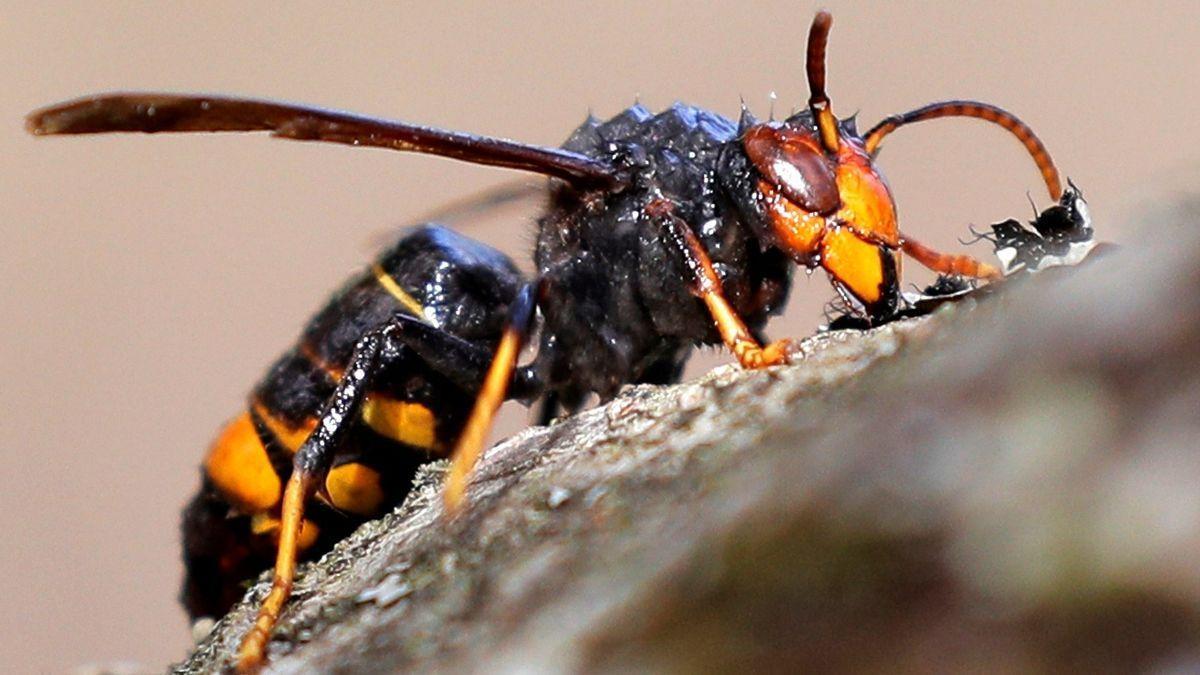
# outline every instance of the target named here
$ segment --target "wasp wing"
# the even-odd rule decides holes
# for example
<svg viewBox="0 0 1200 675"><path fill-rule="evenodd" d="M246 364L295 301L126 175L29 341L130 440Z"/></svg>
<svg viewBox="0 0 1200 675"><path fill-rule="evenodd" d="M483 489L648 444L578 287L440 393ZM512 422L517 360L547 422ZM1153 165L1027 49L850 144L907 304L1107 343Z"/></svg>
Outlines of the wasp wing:
<svg viewBox="0 0 1200 675"><path fill-rule="evenodd" d="M423 214L416 219L416 223L439 222L467 228L480 221L491 219L516 209L542 211L548 198L547 186L544 182L512 181L487 188L463 198L452 201Z"/></svg>
<svg viewBox="0 0 1200 675"><path fill-rule="evenodd" d="M402 227L377 228L368 235L364 243L364 252L372 256L393 245L402 233L413 227L429 223L446 225L474 236L495 230L510 233L497 239L508 243L502 249L519 261L523 259L529 244L523 237L511 237L512 230L532 227L536 217L544 212L549 195L545 181L525 180L505 182L448 203L406 221Z"/></svg>
<svg viewBox="0 0 1200 675"><path fill-rule="evenodd" d="M622 182L615 169L609 163L562 149L529 145L509 140L373 118L352 113L273 101L215 96L146 93L110 93L81 98L34 111L27 117L26 128L35 135L80 134L115 132L184 132L265 131L282 138L375 147L437 155L474 163L515 169L556 177L580 186L615 187Z"/></svg>

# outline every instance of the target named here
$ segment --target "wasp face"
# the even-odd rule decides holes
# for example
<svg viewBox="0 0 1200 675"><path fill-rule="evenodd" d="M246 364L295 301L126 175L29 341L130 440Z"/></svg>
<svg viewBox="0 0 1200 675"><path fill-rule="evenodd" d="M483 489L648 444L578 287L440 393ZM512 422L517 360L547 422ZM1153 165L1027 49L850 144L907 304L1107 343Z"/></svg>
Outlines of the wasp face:
<svg viewBox="0 0 1200 675"><path fill-rule="evenodd" d="M810 93L808 108L782 123L757 123L745 110L739 127L743 133L722 162L724 188L765 245L777 247L803 266L824 268L852 310L874 323L895 317L899 306L900 250L938 273L985 279L1001 278L1001 271L966 255L943 254L899 233L893 198L882 176L871 161L883 138L902 126L941 117L972 117L996 124L1013 134L1029 152L1041 172L1052 199L1064 196L1059 175L1046 149L1031 129L1015 116L991 104L959 100L930 104L899 115L888 116L860 137L852 120L837 120L825 89L825 54L832 16L823 10L815 16L808 37L806 72ZM1086 220L1086 214L1073 204L1065 204L1057 222L1046 221L1045 226L1059 237L1088 237L1082 228L1072 235L1072 224Z"/></svg>
<svg viewBox="0 0 1200 675"><path fill-rule="evenodd" d="M835 286L855 310L873 319L889 317L898 308L899 238L892 194L851 126L839 127L836 151L826 150L810 115L801 113L781 125L761 124L748 128L741 143L755 175L753 193L764 236L801 265L824 268Z"/></svg>

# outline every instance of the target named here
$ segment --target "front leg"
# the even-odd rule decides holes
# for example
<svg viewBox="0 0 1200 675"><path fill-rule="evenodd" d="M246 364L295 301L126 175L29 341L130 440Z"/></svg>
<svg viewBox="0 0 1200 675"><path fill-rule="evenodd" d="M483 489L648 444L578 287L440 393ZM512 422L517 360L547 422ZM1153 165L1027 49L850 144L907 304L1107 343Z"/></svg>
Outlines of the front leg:
<svg viewBox="0 0 1200 675"><path fill-rule="evenodd" d="M646 212L661 224L666 239L680 255L690 276L689 283L693 293L704 301L724 344L735 356L743 368L755 369L789 362L788 349L791 343L787 340L779 340L763 347L724 296L721 282L705 249L689 225L675 214L673 205L665 199L658 199L646 206Z"/></svg>

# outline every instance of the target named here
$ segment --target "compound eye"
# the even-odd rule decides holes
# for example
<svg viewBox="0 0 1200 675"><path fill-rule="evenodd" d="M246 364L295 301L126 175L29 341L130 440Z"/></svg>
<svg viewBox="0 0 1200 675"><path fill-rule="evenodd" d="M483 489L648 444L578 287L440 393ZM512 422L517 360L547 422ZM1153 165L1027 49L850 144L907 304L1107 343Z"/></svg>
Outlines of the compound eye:
<svg viewBox="0 0 1200 675"><path fill-rule="evenodd" d="M811 213L829 214L841 206L834 169L821 147L818 139L810 133L786 128L773 128L766 125L757 125L746 132L743 142L747 155L757 170L793 203Z"/></svg>

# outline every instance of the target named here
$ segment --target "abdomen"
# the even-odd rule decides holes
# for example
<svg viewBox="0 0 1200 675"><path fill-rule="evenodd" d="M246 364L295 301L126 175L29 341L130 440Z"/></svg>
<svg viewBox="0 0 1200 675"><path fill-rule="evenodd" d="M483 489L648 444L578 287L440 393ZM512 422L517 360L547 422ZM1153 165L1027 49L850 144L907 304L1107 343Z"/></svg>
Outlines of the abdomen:
<svg viewBox="0 0 1200 675"><path fill-rule="evenodd" d="M183 523L184 552L187 574L181 599L192 616L220 616L243 594L243 583L274 562L282 487L291 473L292 457L318 423L322 407L334 389L359 337L399 314L417 315L452 333L490 349L500 333L505 305L496 299L513 296L521 278L512 263L498 253L440 227L424 226L407 235L368 269L351 279L310 321L297 343L279 358L252 391L246 407L218 434L203 463L201 491L185 509ZM299 544L305 558L321 555L364 520L380 515L404 499L419 465L447 454L473 402L475 392L465 391L429 367L413 351L402 348L397 356L383 364L347 442L339 450L318 501L309 506ZM485 256L484 265L468 255L473 253Z"/></svg>

